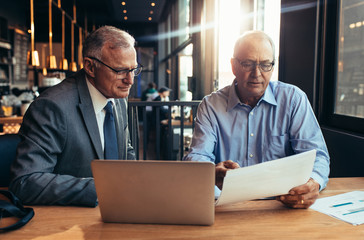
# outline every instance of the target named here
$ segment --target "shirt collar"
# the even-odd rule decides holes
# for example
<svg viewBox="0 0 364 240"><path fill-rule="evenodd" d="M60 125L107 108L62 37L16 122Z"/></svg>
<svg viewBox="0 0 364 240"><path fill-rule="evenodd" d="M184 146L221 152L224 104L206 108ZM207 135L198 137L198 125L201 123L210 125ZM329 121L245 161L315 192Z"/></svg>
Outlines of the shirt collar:
<svg viewBox="0 0 364 240"><path fill-rule="evenodd" d="M106 105L108 101L112 101L114 104L114 100L113 98L109 99L105 98L105 96L90 83L86 75L87 84L91 97L93 105L94 110L96 114L97 114L103 110Z"/></svg>
<svg viewBox="0 0 364 240"><path fill-rule="evenodd" d="M228 111L234 108L237 104L241 104L239 97L238 97L235 89L236 81L237 80L234 80L229 89L229 94L228 98L227 111Z"/></svg>
<svg viewBox="0 0 364 240"><path fill-rule="evenodd" d="M235 79L232 84L229 90L228 102L227 107L227 111L231 110L232 109L238 104L242 104L236 92L235 86L236 84L236 79ZM271 84L269 84L264 94L260 100L259 100L257 105L259 105L261 101L264 101L272 105L277 105L277 104L276 100L272 91Z"/></svg>
<svg viewBox="0 0 364 240"><path fill-rule="evenodd" d="M262 101L264 101L268 103L269 104L276 106L277 104L277 102L272 90L271 84L269 83L267 88L263 96L259 101L258 104Z"/></svg>

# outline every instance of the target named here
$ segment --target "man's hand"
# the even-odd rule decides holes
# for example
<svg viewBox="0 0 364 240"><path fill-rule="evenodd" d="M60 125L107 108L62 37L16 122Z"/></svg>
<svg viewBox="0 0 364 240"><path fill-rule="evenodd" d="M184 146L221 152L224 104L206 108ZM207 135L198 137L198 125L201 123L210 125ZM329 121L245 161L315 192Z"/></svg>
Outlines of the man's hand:
<svg viewBox="0 0 364 240"><path fill-rule="evenodd" d="M216 185L221 191L223 183L224 176L225 178L226 172L230 169L235 169L240 167L238 163L234 162L231 160L226 160L228 161L221 162L217 164L215 168L216 172L215 178L216 176L215 183Z"/></svg>
<svg viewBox="0 0 364 240"><path fill-rule="evenodd" d="M291 189L287 195L278 196L276 200L280 201L287 206L293 208L306 208L306 209L312 205L315 202L319 195L319 191L320 185L314 179L310 178L308 182L304 184Z"/></svg>

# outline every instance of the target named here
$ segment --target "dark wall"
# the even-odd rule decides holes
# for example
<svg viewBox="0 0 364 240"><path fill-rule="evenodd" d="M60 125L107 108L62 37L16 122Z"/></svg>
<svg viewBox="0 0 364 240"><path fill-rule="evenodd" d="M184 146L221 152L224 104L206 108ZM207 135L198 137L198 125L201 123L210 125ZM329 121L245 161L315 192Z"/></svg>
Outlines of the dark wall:
<svg viewBox="0 0 364 240"><path fill-rule="evenodd" d="M356 135L347 133L337 130L324 127L322 129L330 153L331 159L331 171L330 176L335 177L349 177L364 176L364 156L363 151L364 147L364 138Z"/></svg>
<svg viewBox="0 0 364 240"><path fill-rule="evenodd" d="M288 0L282 0L281 34L280 45L280 58L279 79L284 82L291 83L299 87L305 91L310 101L314 108L316 115L318 110L315 106L319 106L318 90L315 86L320 86L320 81L323 81L318 73L319 71L319 60L321 51L320 47L320 27L322 24L317 12L322 12L323 5L318 5L320 1ZM340 129L336 129L321 125L330 156L331 160L330 170L331 169L330 177L345 177L364 176L364 159L362 151L364 144L364 138L358 134L345 132Z"/></svg>
<svg viewBox="0 0 364 240"><path fill-rule="evenodd" d="M315 59L315 47L316 25L316 1L306 1L298 0L294 1L290 0L281 0L282 7L281 24L280 48L279 77L280 81L293 84L301 88L307 95L312 105L314 99Z"/></svg>
<svg viewBox="0 0 364 240"><path fill-rule="evenodd" d="M28 29L27 24L27 16L30 16L27 12L27 8L29 7L25 4L29 5L29 1L19 0L12 0L10 1L2 1L0 9L0 16L6 19L8 23L8 26L19 28L23 30L27 30Z"/></svg>

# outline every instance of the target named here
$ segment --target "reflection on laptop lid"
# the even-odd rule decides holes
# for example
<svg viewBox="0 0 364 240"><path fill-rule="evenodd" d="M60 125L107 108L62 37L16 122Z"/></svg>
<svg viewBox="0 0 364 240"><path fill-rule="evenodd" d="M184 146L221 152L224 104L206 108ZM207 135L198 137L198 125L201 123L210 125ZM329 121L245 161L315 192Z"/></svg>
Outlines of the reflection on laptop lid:
<svg viewBox="0 0 364 240"><path fill-rule="evenodd" d="M161 161L141 161L123 160L119 161L111 160L95 160L91 163L102 220L106 222L133 223L174 224L212 225L214 221L214 203L215 165L210 162Z"/></svg>

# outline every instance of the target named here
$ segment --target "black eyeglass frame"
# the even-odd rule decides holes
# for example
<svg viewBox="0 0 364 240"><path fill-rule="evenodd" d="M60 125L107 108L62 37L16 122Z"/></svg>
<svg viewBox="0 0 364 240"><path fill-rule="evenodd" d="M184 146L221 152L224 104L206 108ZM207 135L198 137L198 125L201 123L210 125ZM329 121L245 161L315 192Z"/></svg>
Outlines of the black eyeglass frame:
<svg viewBox="0 0 364 240"><path fill-rule="evenodd" d="M95 60L105 66L109 68L110 70L114 71L117 75L121 75L123 74L127 75L129 73L133 72L134 76L138 76L141 73L143 66L139 64L139 66L135 68L129 69L127 69L117 70L106 64L97 58L89 56L86 58L91 58L89 59Z"/></svg>
<svg viewBox="0 0 364 240"><path fill-rule="evenodd" d="M234 57L233 59L234 59L239 63L242 68L244 72L250 72L254 70L258 66L260 70L264 72L268 72L272 71L273 68L275 64L275 63L274 59L272 62L266 63L259 63L259 64L255 62L252 62L242 61ZM248 70L244 69L243 63L244 64L248 64L248 63L252 65L252 66L251 70ZM262 68L262 65L266 65L268 64L270 65L270 69L269 70L265 69Z"/></svg>

